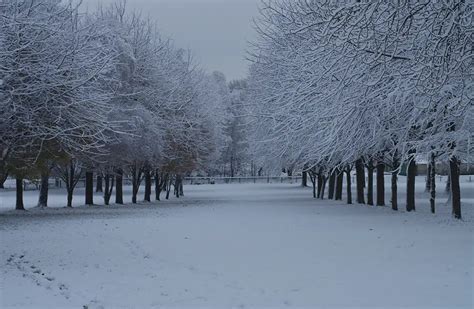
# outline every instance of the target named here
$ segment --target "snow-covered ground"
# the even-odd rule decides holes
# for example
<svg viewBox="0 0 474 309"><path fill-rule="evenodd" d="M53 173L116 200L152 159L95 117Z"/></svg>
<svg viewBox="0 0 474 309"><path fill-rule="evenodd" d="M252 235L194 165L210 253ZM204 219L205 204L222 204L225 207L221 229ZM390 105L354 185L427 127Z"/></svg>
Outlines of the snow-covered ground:
<svg viewBox="0 0 474 309"><path fill-rule="evenodd" d="M288 184L246 184L185 186L185 197L155 204L128 206L60 208L44 210L34 209L24 212L6 210L0 211L1 255L0 307L61 308L137 308L188 307L193 306L221 308L286 307L350 307L473 308L474 236L474 184L463 180L463 222L451 218L445 195L440 195L437 215L430 215L420 176L417 213L393 212L387 207L370 207L362 205L346 205L342 202L313 200L310 189ZM0 192L3 209L12 208L14 191ZM58 207L64 205L63 191L53 190L51 204ZM27 191L26 202L29 207L35 206L37 191ZM84 201L79 190L75 200L78 205ZM401 196L400 209L405 205Z"/></svg>

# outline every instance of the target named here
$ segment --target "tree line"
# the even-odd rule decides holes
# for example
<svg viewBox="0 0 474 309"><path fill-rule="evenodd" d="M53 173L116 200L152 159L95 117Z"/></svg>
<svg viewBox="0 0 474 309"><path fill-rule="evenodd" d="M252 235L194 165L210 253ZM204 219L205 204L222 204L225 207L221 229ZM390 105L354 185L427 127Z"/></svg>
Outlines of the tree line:
<svg viewBox="0 0 474 309"><path fill-rule="evenodd" d="M416 159L428 162L429 183L431 211L435 212L436 185L435 178L437 163L448 165L452 211L455 218L461 219L460 166L461 162L473 162L474 112L474 45L473 4L465 0L443 1L392 1L370 0L339 1L321 0L261 1L259 17L254 21L258 37L251 45L248 56L251 63L249 81L249 112L255 116L252 132L253 150L263 163L302 169L313 181L313 196L323 198L327 184L329 198L341 199L345 174L347 191L347 202L352 204L351 171L356 170L356 202L372 205L385 205L384 172L391 172L391 206L394 211L399 208L397 184L400 171L407 173L407 188L406 211L415 211L415 189ZM374 170L376 174L377 192L374 200Z"/></svg>
<svg viewBox="0 0 474 309"><path fill-rule="evenodd" d="M162 191L169 193L173 184L177 196L181 196L183 176L194 170L218 170L216 163L221 159L229 138L225 130L232 117L229 112L231 97L231 91L222 73L205 73L194 60L191 52L174 46L172 40L162 35L152 20L145 18L138 12L128 12L124 1L89 12L81 11L80 2L47 0L4 0L0 5L0 185L9 177L15 177L17 194L16 209L24 209L22 184L25 179L40 179L39 206L48 206L48 181L52 176L61 178L65 183L67 194L67 206L71 207L75 188L79 180L85 178L86 204L93 204L94 179L103 184L104 203L108 205L115 189L115 203L123 204L123 178L130 178L132 183L132 202L137 203L140 185L144 182L144 201L150 201L154 184L156 200Z"/></svg>

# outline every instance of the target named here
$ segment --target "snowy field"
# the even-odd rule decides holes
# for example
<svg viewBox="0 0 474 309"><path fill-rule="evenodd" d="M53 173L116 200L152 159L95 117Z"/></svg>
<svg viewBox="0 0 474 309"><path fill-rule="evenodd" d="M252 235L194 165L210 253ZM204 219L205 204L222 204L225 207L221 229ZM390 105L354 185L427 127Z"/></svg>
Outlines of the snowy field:
<svg viewBox="0 0 474 309"><path fill-rule="evenodd" d="M59 208L45 210L34 209L24 212L11 211L14 191L0 192L1 271L0 308L127 308L198 307L209 308L302 307L343 308L347 307L414 308L473 308L474 214L474 183L462 179L464 221L451 219L444 194L438 201L438 214L430 215L422 177L418 177L418 208L416 213L393 212L387 207L370 207L362 205L346 205L342 202L314 200L311 196L311 189L289 184L247 184L186 186L184 198L153 204L130 206ZM52 190L51 204L56 207L64 206L65 198L62 191ZM27 191L26 204L31 208L36 203L37 191ZM79 189L74 205L83 204L83 196ZM400 208L404 208L404 198L400 196ZM403 176L399 186L403 192ZM387 186L387 203L390 192ZM96 203L102 199L96 195Z"/></svg>

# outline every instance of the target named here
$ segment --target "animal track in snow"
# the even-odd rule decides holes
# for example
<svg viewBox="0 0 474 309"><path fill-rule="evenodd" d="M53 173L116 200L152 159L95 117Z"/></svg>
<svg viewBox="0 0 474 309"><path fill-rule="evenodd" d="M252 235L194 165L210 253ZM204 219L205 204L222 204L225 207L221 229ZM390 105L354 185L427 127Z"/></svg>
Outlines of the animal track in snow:
<svg viewBox="0 0 474 309"><path fill-rule="evenodd" d="M57 282L55 285L54 282L56 281L55 277L43 271L37 266L33 264L28 260L26 259L24 254L18 255L12 254L7 260L7 264L16 267L21 273L23 277L32 280L36 285L41 286L49 290L57 289L61 295L67 299L70 297L69 288L65 284Z"/></svg>

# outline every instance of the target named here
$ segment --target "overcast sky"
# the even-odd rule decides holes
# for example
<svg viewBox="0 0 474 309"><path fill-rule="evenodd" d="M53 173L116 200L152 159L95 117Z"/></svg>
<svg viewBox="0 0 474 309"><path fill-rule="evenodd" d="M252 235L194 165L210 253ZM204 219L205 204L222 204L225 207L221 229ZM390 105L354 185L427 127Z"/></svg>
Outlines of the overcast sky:
<svg viewBox="0 0 474 309"><path fill-rule="evenodd" d="M248 40L252 40L254 33L252 26L252 18L258 14L258 6L259 0L127 0L128 8L136 8L155 19L164 35L172 37L178 47L191 49L202 67L209 72L217 70L223 72L229 80L246 77L248 65L244 58ZM85 0L84 5L91 9L95 8L98 2L108 4L114 0Z"/></svg>

